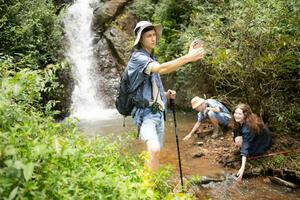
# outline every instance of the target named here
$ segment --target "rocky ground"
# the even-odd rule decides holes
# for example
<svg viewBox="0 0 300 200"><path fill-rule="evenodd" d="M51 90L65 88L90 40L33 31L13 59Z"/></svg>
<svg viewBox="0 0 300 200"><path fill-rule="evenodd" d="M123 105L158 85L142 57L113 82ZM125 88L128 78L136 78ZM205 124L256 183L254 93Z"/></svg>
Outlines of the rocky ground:
<svg viewBox="0 0 300 200"><path fill-rule="evenodd" d="M247 160L246 169L244 177L250 177L262 175L266 176L276 177L276 180L270 180L274 182L278 182L277 178L287 181L293 184L300 186L300 139L295 136L297 135L292 135L281 133L273 133L273 144L271 148L267 153L260 157L252 157ZM212 127L206 123L201 126L197 133L197 137L193 138L193 150L189 152L193 158L207 157L208 156L210 160L214 160L222 165L227 170L237 171L240 167L241 163L241 158L238 151L233 144L232 134L230 130L225 131L223 135L215 139L211 139ZM285 184L286 183L282 182L278 184Z"/></svg>

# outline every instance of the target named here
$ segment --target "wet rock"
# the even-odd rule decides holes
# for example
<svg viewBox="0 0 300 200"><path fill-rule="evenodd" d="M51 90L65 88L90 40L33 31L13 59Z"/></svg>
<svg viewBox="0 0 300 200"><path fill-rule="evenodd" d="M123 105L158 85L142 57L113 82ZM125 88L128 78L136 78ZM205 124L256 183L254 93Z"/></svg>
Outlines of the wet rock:
<svg viewBox="0 0 300 200"><path fill-rule="evenodd" d="M219 159L219 163L223 165L223 167L228 167L238 169L240 167L240 163L241 159L240 158L236 158L229 155L225 155L227 156L222 156L220 160Z"/></svg>
<svg viewBox="0 0 300 200"><path fill-rule="evenodd" d="M106 30L104 34L110 45L110 47L113 53L114 53L114 57L116 57L121 64L125 65L129 59L130 55L131 46L129 41L131 40L130 36L125 33L120 29L114 26L113 26Z"/></svg>
<svg viewBox="0 0 300 200"><path fill-rule="evenodd" d="M59 6L63 5L64 4L70 4L74 1L70 0L55 0L54 3Z"/></svg>
<svg viewBox="0 0 300 200"><path fill-rule="evenodd" d="M228 155L224 156L222 156L220 155L219 163L224 165L226 162L227 164L227 162L230 158Z"/></svg>
<svg viewBox="0 0 300 200"><path fill-rule="evenodd" d="M102 96L104 100L105 106L112 107L114 106L114 100L116 97L117 91L122 73L129 59L131 51L131 41L133 41L133 35L132 31L135 25L136 21L135 17L126 8L120 13L116 13L118 14L108 26L103 29L96 28L97 35L95 43L96 49L95 53L97 60L97 74L101 74L98 81L99 85L97 87L99 91L99 95L103 95Z"/></svg>
<svg viewBox="0 0 300 200"><path fill-rule="evenodd" d="M192 158L198 158L206 155L202 152L198 152L194 154L193 154Z"/></svg>
<svg viewBox="0 0 300 200"><path fill-rule="evenodd" d="M271 182L270 178L266 177L268 178L264 178L263 181L265 183L270 183Z"/></svg>
<svg viewBox="0 0 300 200"><path fill-rule="evenodd" d="M229 150L229 148L223 148L223 151L228 152Z"/></svg>
<svg viewBox="0 0 300 200"><path fill-rule="evenodd" d="M285 186L291 188L297 188L300 186L298 185L297 185L288 181L282 179L277 177L269 177L272 182L277 184L280 185Z"/></svg>
<svg viewBox="0 0 300 200"><path fill-rule="evenodd" d="M208 150L204 148L200 148L199 146L199 149L195 152L197 153L194 153L192 157L195 158L197 158L207 155L208 151Z"/></svg>
<svg viewBox="0 0 300 200"><path fill-rule="evenodd" d="M200 141L195 143L195 144L199 146L203 146L204 142Z"/></svg>
<svg viewBox="0 0 300 200"><path fill-rule="evenodd" d="M102 71L106 68L110 69L119 68L120 68L118 61L116 60L112 54L111 50L107 41L104 37L101 37L98 42L96 46L96 50L97 64L99 66L98 68Z"/></svg>
<svg viewBox="0 0 300 200"><path fill-rule="evenodd" d="M255 176L261 175L263 171L261 168L255 168L251 170L251 174Z"/></svg>
<svg viewBox="0 0 300 200"><path fill-rule="evenodd" d="M221 182L225 181L225 177L223 176L218 177L214 177L202 176L201 179L201 184L207 184L211 182Z"/></svg>
<svg viewBox="0 0 300 200"><path fill-rule="evenodd" d="M193 179L189 181L191 181L191 183L198 185L208 184L214 182L222 182L226 180L225 176L221 175L217 177L203 176L193 177Z"/></svg>
<svg viewBox="0 0 300 200"><path fill-rule="evenodd" d="M129 0L109 0L111 1L101 2L99 5L95 10L94 13L94 22L95 26L101 29L105 29L104 26L110 22L118 15Z"/></svg>
<svg viewBox="0 0 300 200"><path fill-rule="evenodd" d="M213 131L214 130L213 127L206 126L204 127L200 127L195 133L197 134L198 138L201 138L211 134Z"/></svg>
<svg viewBox="0 0 300 200"><path fill-rule="evenodd" d="M110 47L106 39L102 37L102 38L99 39L96 49L95 53L97 58L97 72L94 74L98 74L95 78L97 81L98 94L102 96L101 98L102 98L106 106L110 107L113 106L114 100L117 94L117 88L119 84L120 77L120 73L118 73L124 66L117 61L119 60L114 57Z"/></svg>

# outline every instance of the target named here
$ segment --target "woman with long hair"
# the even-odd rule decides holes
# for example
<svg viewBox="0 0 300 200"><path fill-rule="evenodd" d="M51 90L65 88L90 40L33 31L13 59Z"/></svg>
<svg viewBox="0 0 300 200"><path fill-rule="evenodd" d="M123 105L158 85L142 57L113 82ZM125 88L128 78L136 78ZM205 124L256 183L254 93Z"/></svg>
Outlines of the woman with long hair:
<svg viewBox="0 0 300 200"><path fill-rule="evenodd" d="M233 129L235 145L240 149L240 153L242 157L242 162L241 167L236 175L237 176L236 180L241 181L244 173L246 162L248 156L254 156L259 155L264 153L271 147L272 141L271 133L264 123L260 117L253 113L249 105L241 103L235 107L233 111L234 120L234 129Z"/></svg>

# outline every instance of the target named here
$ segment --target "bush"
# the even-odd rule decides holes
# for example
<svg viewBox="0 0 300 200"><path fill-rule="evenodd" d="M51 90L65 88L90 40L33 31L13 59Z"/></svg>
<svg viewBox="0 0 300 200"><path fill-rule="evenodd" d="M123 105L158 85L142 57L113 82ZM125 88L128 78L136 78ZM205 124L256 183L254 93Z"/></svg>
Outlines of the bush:
<svg viewBox="0 0 300 200"><path fill-rule="evenodd" d="M51 82L52 71L22 69L16 73L12 57L2 56L0 60L1 71L0 82L0 187L0 199L165 199L171 199L177 195L170 193L170 186L166 180L171 176L170 171L164 169L154 174L144 169L142 157L121 152L122 145L128 140L120 139L112 143L110 138L95 138L89 139L78 130L75 122L67 120L61 123L56 123L51 116L53 113L41 112L41 108L36 104L41 98L41 91L53 90L53 85L46 84Z"/></svg>
<svg viewBox="0 0 300 200"><path fill-rule="evenodd" d="M59 19L56 15L56 10L52 2L53 1L35 0L34 1L28 0L0 0L0 52L7 55L13 56L21 62L25 58L26 61L30 61L31 67L35 66L36 67L42 66L43 67L50 63L54 63L56 62L61 49L60 44L62 37L62 31L59 23ZM24 63L24 67L28 67L26 62Z"/></svg>
<svg viewBox="0 0 300 200"><path fill-rule="evenodd" d="M299 125L297 121L300 104L300 70L299 59L300 37L299 14L299 2L294 0L286 1L237 1L206 1L202 0L194 1L183 1L185 9L180 9L177 4L169 0L164 0L157 4L157 8L151 18L156 23L163 22L165 31L158 47L159 62L164 62L179 56L186 52L186 45L195 38L203 39L207 55L201 63L190 65L167 77L167 80L171 79L172 86L179 90L182 95L182 104L187 106L192 96L206 93L210 97L226 100L229 105L234 105L240 102L248 103L256 113L262 116L265 121L280 130L293 131L299 130ZM178 21L173 21L176 14Z"/></svg>

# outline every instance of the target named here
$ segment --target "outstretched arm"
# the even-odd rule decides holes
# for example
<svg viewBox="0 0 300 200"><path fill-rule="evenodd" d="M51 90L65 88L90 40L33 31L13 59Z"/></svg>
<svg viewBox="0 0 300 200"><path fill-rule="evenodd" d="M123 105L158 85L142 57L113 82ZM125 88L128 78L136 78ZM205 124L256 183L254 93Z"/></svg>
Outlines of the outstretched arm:
<svg viewBox="0 0 300 200"><path fill-rule="evenodd" d="M151 72L153 72L161 74L166 74L172 72L176 70L182 66L190 62L194 62L203 58L205 53L204 54L204 50L202 47L198 48L194 48L194 44L193 42L190 46L190 48L188 54L185 55L174 60L160 64L158 63L152 67Z"/></svg>
<svg viewBox="0 0 300 200"><path fill-rule="evenodd" d="M197 121L194 126L193 128L187 136L185 136L183 140L188 140L192 135L199 127L201 123L198 121Z"/></svg>

